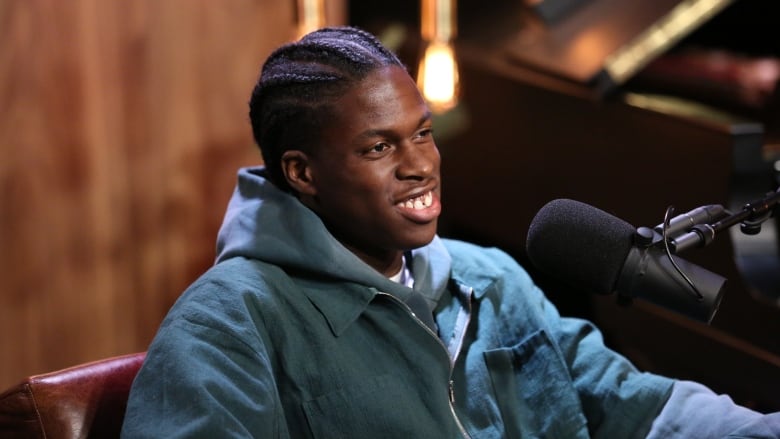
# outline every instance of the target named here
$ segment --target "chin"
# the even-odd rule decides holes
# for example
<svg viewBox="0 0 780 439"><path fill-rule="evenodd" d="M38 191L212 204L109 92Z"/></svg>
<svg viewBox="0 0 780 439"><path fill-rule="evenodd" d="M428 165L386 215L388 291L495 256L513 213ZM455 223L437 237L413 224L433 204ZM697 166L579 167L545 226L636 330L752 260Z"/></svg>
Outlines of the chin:
<svg viewBox="0 0 780 439"><path fill-rule="evenodd" d="M407 250L411 250L426 246L432 242L436 234L435 231L433 233L429 233L412 237L406 241L406 245L403 247Z"/></svg>

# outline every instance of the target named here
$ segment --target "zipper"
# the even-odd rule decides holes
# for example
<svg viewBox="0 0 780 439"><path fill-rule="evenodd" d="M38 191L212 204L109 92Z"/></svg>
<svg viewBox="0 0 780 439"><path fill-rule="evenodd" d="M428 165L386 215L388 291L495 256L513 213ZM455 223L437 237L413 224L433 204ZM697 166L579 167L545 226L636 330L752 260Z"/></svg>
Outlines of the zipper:
<svg viewBox="0 0 780 439"><path fill-rule="evenodd" d="M448 403L451 413L462 436L467 439L471 438L460 420L455 410L454 404L455 400L454 385L454 381L451 374L454 372L454 365L457 357L450 358L449 351L436 333L431 330L422 320L418 318L408 305L393 295L379 291L375 294L379 295L386 296L396 303L403 307L419 326L420 326L432 336L442 348L448 359L449 366L448 397Z"/></svg>

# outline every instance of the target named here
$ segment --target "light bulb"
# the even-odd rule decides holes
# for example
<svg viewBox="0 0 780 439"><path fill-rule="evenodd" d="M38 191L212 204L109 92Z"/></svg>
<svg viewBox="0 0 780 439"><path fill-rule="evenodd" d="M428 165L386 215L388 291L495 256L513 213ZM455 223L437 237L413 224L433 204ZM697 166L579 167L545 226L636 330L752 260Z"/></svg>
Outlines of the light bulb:
<svg viewBox="0 0 780 439"><path fill-rule="evenodd" d="M424 97L431 107L431 110L438 113L447 111L455 106L457 102L459 85L458 69L452 46L446 42L434 41L427 46L420 64L418 72L418 85Z"/></svg>

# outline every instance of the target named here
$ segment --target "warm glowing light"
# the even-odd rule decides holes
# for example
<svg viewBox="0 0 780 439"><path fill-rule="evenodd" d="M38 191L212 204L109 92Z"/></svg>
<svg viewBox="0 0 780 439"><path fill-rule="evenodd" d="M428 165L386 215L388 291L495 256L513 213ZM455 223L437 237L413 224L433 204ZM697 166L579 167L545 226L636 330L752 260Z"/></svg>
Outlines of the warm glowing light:
<svg viewBox="0 0 780 439"><path fill-rule="evenodd" d="M326 22L324 0L297 0L297 9L298 23L297 28L298 38L325 26Z"/></svg>
<svg viewBox="0 0 780 439"><path fill-rule="evenodd" d="M423 40L430 41L450 41L456 36L457 30L456 14L457 4L456 0L421 0L421 35Z"/></svg>
<svg viewBox="0 0 780 439"><path fill-rule="evenodd" d="M457 4L456 0L421 0L421 36L425 45L425 50L418 69L417 78L418 86L434 112L444 112L454 107L457 103L459 88L458 68L452 44L457 32L456 10Z"/></svg>
<svg viewBox="0 0 780 439"><path fill-rule="evenodd" d="M457 103L459 79L457 65L452 47L448 43L432 42L427 47L419 67L418 76L418 86L434 112L443 112L453 108Z"/></svg>

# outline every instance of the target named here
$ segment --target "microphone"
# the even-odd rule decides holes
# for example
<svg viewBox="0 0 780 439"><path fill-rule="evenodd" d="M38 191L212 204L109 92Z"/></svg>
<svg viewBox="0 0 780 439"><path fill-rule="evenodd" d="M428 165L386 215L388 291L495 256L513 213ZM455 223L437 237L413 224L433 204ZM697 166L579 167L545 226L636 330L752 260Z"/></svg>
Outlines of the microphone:
<svg viewBox="0 0 780 439"><path fill-rule="evenodd" d="M666 253L660 235L647 227L636 228L624 221L592 206L573 200L559 199L547 203L532 220L527 237L527 254L532 264L542 272L555 276L568 286L599 294L611 294L616 292L621 299L630 299L637 297L693 319L710 323L721 301L726 279L703 268Z"/></svg>

